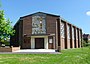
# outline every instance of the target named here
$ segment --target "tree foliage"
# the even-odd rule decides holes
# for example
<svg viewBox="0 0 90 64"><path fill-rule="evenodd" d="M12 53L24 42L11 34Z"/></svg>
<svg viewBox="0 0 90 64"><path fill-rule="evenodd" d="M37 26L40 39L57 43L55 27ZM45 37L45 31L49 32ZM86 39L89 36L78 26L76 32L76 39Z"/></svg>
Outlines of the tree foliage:
<svg viewBox="0 0 90 64"><path fill-rule="evenodd" d="M10 39L10 35L14 35L14 31L15 32L12 27L11 24L10 20L8 19L7 21L4 16L4 11L2 10L0 10L0 42L7 40L9 37Z"/></svg>

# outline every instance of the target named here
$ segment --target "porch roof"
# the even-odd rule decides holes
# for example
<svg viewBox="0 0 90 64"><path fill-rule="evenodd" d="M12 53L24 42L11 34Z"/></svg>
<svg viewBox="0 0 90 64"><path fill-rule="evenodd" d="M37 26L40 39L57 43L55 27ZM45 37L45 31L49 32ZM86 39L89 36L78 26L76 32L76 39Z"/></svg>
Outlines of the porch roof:
<svg viewBox="0 0 90 64"><path fill-rule="evenodd" d="M25 36L27 37L36 36L55 36L55 34L34 34L30 35Z"/></svg>

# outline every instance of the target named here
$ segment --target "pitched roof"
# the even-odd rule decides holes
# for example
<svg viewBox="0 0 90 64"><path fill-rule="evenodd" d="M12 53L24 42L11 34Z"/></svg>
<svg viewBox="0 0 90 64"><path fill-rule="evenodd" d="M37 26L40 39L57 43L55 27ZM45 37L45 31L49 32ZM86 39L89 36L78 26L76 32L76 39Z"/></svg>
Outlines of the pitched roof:
<svg viewBox="0 0 90 64"><path fill-rule="evenodd" d="M59 15L50 14L48 13L41 12L37 12L32 14L30 14L19 18L24 18L30 16L31 16L38 13L49 15L51 16L60 17Z"/></svg>

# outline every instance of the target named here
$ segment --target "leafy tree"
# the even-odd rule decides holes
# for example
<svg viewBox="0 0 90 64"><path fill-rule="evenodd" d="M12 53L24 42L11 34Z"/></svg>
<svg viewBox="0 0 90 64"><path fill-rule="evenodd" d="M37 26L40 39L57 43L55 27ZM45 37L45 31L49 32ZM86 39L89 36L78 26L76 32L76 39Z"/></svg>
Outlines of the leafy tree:
<svg viewBox="0 0 90 64"><path fill-rule="evenodd" d="M10 35L14 35L14 31L15 32L12 27L11 24L10 20L8 19L7 21L4 16L4 11L2 10L0 10L0 42L4 42L11 37L10 36Z"/></svg>

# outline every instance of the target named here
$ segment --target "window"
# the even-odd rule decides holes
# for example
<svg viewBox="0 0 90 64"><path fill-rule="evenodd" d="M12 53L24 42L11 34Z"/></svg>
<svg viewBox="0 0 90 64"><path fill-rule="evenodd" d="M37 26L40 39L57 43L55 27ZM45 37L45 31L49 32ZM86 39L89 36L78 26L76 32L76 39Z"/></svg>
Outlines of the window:
<svg viewBox="0 0 90 64"><path fill-rule="evenodd" d="M74 27L72 27L72 39L74 39Z"/></svg>
<svg viewBox="0 0 90 64"><path fill-rule="evenodd" d="M63 22L61 22L61 23L60 27L61 25L60 30L62 31L60 31L62 39L63 38L65 38L65 26Z"/></svg>
<svg viewBox="0 0 90 64"><path fill-rule="evenodd" d="M46 24L45 15L37 15L39 14L32 16L32 34L45 34L46 32Z"/></svg>
<svg viewBox="0 0 90 64"><path fill-rule="evenodd" d="M67 25L67 31L68 39L70 39L70 25Z"/></svg>
<svg viewBox="0 0 90 64"><path fill-rule="evenodd" d="M78 30L76 28L76 40L78 40Z"/></svg>
<svg viewBox="0 0 90 64"><path fill-rule="evenodd" d="M81 31L79 29L79 36L81 42Z"/></svg>

